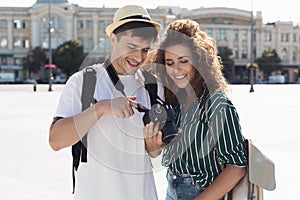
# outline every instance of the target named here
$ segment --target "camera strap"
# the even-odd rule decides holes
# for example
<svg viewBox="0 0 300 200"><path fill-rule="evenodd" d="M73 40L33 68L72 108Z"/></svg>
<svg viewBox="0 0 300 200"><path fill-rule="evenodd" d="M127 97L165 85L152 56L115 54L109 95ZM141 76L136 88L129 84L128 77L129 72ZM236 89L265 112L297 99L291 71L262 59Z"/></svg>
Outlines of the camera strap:
<svg viewBox="0 0 300 200"><path fill-rule="evenodd" d="M160 97L157 94L157 81L155 77L151 74L148 72L141 69L142 72L145 78L145 88L148 92L150 99L151 102L151 106L157 103L157 99L158 99L162 101ZM120 91L126 98L126 95L124 91L124 87L125 88L112 64L108 58L104 63L104 66L112 82L117 90ZM138 103L138 108L136 109L140 112L145 112L145 109L141 108Z"/></svg>
<svg viewBox="0 0 300 200"><path fill-rule="evenodd" d="M124 86L122 82L120 80L118 75L117 74L117 73L109 59L106 59L105 64L104 62L104 66L112 82L117 90L120 91L126 98L126 95L124 91Z"/></svg>

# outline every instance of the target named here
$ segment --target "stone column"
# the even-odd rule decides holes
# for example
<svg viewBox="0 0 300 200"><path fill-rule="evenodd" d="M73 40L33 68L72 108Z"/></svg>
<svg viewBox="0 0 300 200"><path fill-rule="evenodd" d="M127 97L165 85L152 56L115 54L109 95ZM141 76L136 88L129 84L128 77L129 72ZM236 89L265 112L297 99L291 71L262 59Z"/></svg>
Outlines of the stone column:
<svg viewBox="0 0 300 200"><path fill-rule="evenodd" d="M7 19L7 27L8 43L8 49L11 50L13 49L13 22L11 17L10 17L8 18Z"/></svg>

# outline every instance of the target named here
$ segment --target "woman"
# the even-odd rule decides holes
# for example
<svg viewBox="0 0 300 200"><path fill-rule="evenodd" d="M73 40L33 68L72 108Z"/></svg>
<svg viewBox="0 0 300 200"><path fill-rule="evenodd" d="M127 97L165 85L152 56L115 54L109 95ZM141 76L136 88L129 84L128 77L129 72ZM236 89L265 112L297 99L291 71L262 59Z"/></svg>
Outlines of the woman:
<svg viewBox="0 0 300 200"><path fill-rule="evenodd" d="M222 73L222 64L217 54L215 40L202 31L201 31L197 22L187 19L183 19L172 22L169 26L165 37L156 53L155 58L157 76L165 87L165 101L174 107L179 109L177 120L177 125L181 133L176 140L174 140L163 149L163 157L162 164L168 167L167 180L168 178L168 185L166 199L179 199L190 200L188 199L207 200L222 199L237 183L246 174L246 159L245 150L243 144L244 138L241 133L238 114L235 108L226 95L228 91L228 85ZM147 124L144 130L145 134L152 137L146 137L146 147L153 157L159 155L163 145L161 138L162 132L158 131L156 126L152 123Z"/></svg>

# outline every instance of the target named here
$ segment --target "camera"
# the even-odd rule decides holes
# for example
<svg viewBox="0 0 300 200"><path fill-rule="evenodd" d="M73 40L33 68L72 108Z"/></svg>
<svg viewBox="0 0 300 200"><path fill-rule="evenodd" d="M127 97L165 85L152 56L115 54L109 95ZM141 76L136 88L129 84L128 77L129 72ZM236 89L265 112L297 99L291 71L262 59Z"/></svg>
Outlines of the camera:
<svg viewBox="0 0 300 200"><path fill-rule="evenodd" d="M165 144L169 144L178 134L178 130L175 122L176 120L176 115L174 110L170 104L166 104L165 102L161 100L157 100L157 103L152 106L151 109L145 109L143 110L145 113L143 117L143 121L144 125L148 124L151 120L155 124L159 123L159 128L162 132L162 139Z"/></svg>

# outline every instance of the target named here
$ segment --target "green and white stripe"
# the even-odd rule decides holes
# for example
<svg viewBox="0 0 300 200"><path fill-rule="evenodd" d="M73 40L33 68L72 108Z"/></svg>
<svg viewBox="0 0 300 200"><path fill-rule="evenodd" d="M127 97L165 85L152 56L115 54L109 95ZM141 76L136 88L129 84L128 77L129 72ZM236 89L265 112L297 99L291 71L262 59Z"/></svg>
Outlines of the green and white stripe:
<svg viewBox="0 0 300 200"><path fill-rule="evenodd" d="M243 144L244 138L241 133L241 129L238 115L234 106L224 93L215 93L210 96L208 95L192 103L187 113L183 113L184 106L181 106L181 112L178 117L178 124L182 131L179 140L176 141L170 144L164 149L162 165L168 166L171 171L183 174L189 174L193 177L195 181L199 183L201 187L207 187L217 176L221 170L218 160L221 160L224 165L246 166L246 156ZM205 110L205 103L208 99L208 117L215 136L215 140L209 131L208 124L206 121ZM218 154L219 159L217 158L216 154Z"/></svg>

